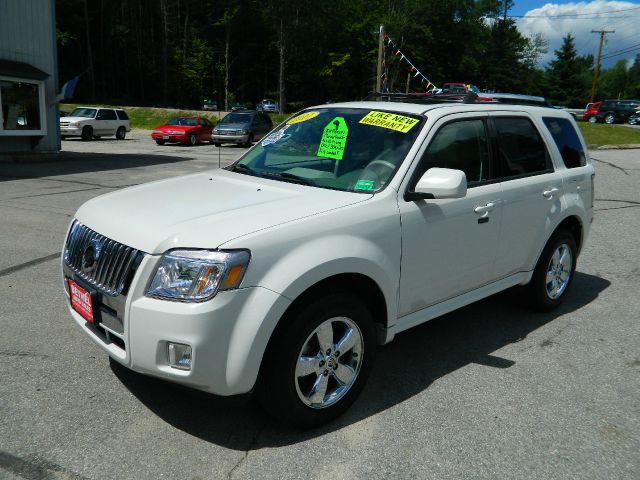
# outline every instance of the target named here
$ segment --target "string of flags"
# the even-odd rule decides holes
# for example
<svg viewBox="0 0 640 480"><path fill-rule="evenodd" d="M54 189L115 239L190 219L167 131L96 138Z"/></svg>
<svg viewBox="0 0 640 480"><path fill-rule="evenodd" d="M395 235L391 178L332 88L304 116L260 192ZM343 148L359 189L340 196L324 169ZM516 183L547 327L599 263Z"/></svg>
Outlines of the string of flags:
<svg viewBox="0 0 640 480"><path fill-rule="evenodd" d="M386 44L390 49L394 57L399 56L399 60L406 63L408 67L409 72L413 73L413 79L418 77L422 84L426 84L426 91L432 91L437 89L436 85L433 84L407 57L399 48L393 40L384 32L384 40ZM387 74L386 72L383 75L385 78Z"/></svg>

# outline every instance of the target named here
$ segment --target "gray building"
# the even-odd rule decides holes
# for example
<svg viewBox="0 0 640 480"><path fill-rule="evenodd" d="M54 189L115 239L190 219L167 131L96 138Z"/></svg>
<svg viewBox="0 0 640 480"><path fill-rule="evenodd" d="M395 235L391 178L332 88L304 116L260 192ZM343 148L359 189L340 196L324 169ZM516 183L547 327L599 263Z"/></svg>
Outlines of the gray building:
<svg viewBox="0 0 640 480"><path fill-rule="evenodd" d="M58 88L55 16L55 0L0 0L0 153L55 152L60 150L60 140L57 107L55 100Z"/></svg>

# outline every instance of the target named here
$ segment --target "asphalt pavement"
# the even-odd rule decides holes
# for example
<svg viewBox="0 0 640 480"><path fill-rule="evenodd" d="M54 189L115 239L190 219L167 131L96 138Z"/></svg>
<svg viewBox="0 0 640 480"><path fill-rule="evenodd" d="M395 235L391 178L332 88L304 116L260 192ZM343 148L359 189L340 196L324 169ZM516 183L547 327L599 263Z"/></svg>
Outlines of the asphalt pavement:
<svg viewBox="0 0 640 480"><path fill-rule="evenodd" d="M97 142L63 141L63 155L44 163L0 163L0 478L54 479L348 479L638 479L640 470L640 263L637 237L640 230L640 150L593 151L592 155L597 172L595 218L590 236L580 258L573 292L560 309L546 314L530 313L513 294L499 294L396 336L392 344L379 348L376 366L362 395L344 417L319 429L304 431L286 428L272 421L251 400L214 397L141 376L115 365L71 320L62 290L59 254L74 211L88 199L126 186L226 165L245 151L237 147L194 146L157 146L140 130L122 142L106 139Z"/></svg>

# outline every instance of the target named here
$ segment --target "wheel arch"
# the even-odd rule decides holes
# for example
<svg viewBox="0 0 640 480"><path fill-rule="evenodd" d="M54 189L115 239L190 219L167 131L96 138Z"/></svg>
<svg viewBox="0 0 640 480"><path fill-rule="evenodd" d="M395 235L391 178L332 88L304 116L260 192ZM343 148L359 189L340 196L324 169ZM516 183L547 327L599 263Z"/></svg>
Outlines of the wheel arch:
<svg viewBox="0 0 640 480"><path fill-rule="evenodd" d="M387 303L381 288L372 278L361 273L340 273L325 278L308 287L293 300L276 326L272 334L272 339L280 329L285 328L297 311L312 299L320 297L335 292L350 293L356 296L370 312L378 332L378 343L384 343L384 337L383 333L386 329L389 321Z"/></svg>
<svg viewBox="0 0 640 480"><path fill-rule="evenodd" d="M584 237L584 229L582 221L578 215L569 215L560 222L551 232L547 237L534 258L535 260L532 266L532 271L536 267L544 250L549 242L559 230L567 230L572 236L575 242L578 255L580 253Z"/></svg>

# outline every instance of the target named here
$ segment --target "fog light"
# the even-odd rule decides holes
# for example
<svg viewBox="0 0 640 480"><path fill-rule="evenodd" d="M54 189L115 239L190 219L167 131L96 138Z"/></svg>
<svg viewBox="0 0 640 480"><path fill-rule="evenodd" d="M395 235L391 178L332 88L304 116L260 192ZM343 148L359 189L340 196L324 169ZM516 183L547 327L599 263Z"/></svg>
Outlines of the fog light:
<svg viewBox="0 0 640 480"><path fill-rule="evenodd" d="M188 345L168 342L168 349L169 365L173 368L184 370L191 370L192 348Z"/></svg>

